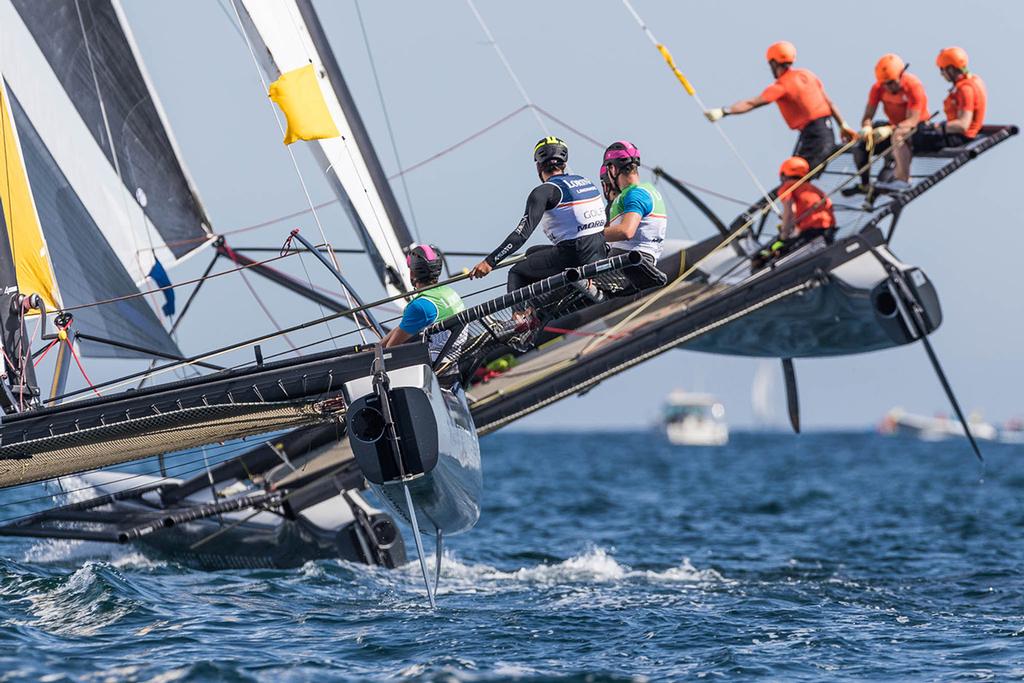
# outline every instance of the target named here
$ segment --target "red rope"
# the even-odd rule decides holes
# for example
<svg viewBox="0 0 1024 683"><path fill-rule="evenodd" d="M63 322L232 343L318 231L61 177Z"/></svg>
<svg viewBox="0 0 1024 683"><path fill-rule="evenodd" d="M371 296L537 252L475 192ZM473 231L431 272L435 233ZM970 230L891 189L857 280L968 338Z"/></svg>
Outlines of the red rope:
<svg viewBox="0 0 1024 683"><path fill-rule="evenodd" d="M619 339L624 338L627 334L610 334L589 332L549 326L543 327L544 331L556 334L575 336L594 337L604 337L614 339Z"/></svg>
<svg viewBox="0 0 1024 683"><path fill-rule="evenodd" d="M50 349L59 342L59 339L54 339L47 345L41 353L35 360L32 367L37 367L39 364L45 357Z"/></svg>
<svg viewBox="0 0 1024 683"><path fill-rule="evenodd" d="M83 377L88 385L96 395L102 397L102 395L95 387L93 383L87 374L82 364L71 340L67 339L69 349Z"/></svg>

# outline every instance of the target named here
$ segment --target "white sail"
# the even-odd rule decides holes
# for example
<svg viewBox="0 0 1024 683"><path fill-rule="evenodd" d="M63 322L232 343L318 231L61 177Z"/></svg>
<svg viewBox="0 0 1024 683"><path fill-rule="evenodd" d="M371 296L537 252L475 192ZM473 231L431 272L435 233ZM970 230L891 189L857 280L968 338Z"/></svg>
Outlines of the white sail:
<svg viewBox="0 0 1024 683"><path fill-rule="evenodd" d="M774 425L776 415L771 395L773 390L775 373L777 369L776 364L771 361L764 360L759 362L753 380L751 390L751 402L754 415L758 425L763 427Z"/></svg>
<svg viewBox="0 0 1024 683"><path fill-rule="evenodd" d="M328 109L342 136L311 142L310 147L340 200L346 208L382 282L391 295L409 289L409 279L404 250L413 242L411 236L312 5L308 0L235 0L243 26L269 79L274 81L280 74L313 63Z"/></svg>

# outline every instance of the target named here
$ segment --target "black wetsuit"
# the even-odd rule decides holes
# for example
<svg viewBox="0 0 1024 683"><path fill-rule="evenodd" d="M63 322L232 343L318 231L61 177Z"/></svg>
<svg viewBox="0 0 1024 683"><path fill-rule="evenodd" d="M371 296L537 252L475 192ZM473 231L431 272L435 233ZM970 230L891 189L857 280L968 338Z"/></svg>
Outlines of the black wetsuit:
<svg viewBox="0 0 1024 683"><path fill-rule="evenodd" d="M533 246L527 250L525 259L511 267L508 276L507 291L512 291L556 274L568 268L584 265L605 258L606 246L602 231L573 239L568 239L555 244ZM556 208L563 200L562 190L555 184L546 182L533 189L528 197L524 214L516 228L510 233L499 247L486 257L486 262L493 267L522 247L540 223L546 212Z"/></svg>

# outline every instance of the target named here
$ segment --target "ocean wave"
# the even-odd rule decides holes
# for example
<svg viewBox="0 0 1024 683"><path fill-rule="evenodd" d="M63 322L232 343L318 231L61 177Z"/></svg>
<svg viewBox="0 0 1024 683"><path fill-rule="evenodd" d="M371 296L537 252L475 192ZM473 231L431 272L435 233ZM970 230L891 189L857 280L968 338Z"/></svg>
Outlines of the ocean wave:
<svg viewBox="0 0 1024 683"><path fill-rule="evenodd" d="M136 610L140 603L131 584L110 564L89 560L70 575L37 580L20 601L28 604L24 611L32 618L23 621L15 619L13 623L24 625L57 635L90 636L118 622Z"/></svg>

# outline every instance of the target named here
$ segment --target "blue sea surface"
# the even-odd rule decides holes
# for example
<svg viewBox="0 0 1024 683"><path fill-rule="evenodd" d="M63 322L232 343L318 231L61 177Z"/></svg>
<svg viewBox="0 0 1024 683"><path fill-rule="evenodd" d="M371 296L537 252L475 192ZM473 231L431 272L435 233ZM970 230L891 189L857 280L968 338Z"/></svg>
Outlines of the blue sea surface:
<svg viewBox="0 0 1024 683"><path fill-rule="evenodd" d="M438 610L429 610L416 564L392 571L327 560L292 570L195 571L128 548L78 542L3 538L0 546L0 680L149 681L452 680L661 680L743 676L787 680L880 679L999 679L1024 677L1024 447L986 443L987 467L982 470L964 442L925 443L864 433L736 434L724 449L675 448L653 433L503 433L483 439L486 495L482 520L473 532L451 539L443 565ZM36 486L0 492L0 505L44 493ZM26 513L29 504L0 507L2 519Z"/></svg>

